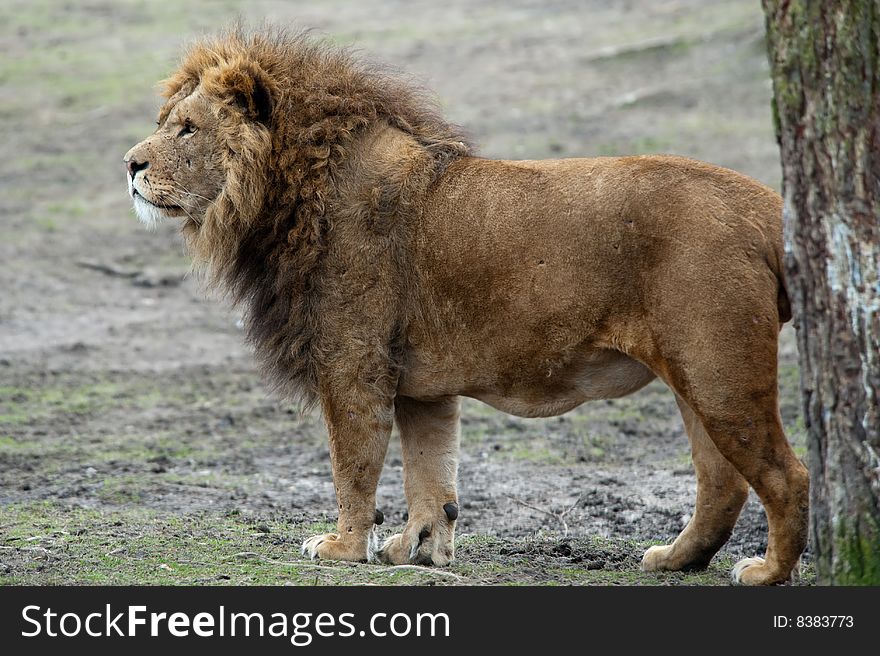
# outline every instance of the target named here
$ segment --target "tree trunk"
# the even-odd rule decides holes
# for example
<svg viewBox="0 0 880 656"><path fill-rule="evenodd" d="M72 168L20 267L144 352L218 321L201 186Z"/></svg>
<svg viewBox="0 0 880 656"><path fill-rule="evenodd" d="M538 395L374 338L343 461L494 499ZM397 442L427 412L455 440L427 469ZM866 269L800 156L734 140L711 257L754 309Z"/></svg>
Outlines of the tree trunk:
<svg viewBox="0 0 880 656"><path fill-rule="evenodd" d="M797 331L803 406L807 428L811 492L811 545L820 584L880 584L880 0L763 0L774 89L774 117L782 158L787 283Z"/></svg>

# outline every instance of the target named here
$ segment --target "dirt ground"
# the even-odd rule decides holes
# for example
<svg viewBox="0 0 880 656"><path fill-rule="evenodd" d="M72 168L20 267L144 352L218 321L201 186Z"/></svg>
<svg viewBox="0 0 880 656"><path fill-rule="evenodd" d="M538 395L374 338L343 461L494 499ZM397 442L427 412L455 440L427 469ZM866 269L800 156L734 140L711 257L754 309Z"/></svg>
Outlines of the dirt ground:
<svg viewBox="0 0 880 656"><path fill-rule="evenodd" d="M234 312L204 289L189 269L173 224L149 234L137 225L126 194L121 156L154 128L155 82L171 71L184 43L239 16L253 23L266 19L309 28L372 59L389 62L436 92L449 118L469 128L483 156L533 158L662 152L688 155L741 170L778 189L780 173L773 131L761 9L755 0L452 2L244 2L92 1L9 0L0 14L0 248L0 582L40 584L115 583L487 583L724 584L732 561L766 549L766 517L753 494L728 545L706 573L642 574L637 565L646 546L672 540L691 514L696 484L687 442L671 393L659 382L626 399L589 404L556 419L520 420L467 400L462 421L458 560L452 567L434 572L377 566L310 563L299 555L300 540L335 520L330 463L321 420L270 397L258 378ZM797 451L803 454L803 427L797 395L798 370L790 327L783 332L780 377L782 416ZM392 443L378 492L387 535L405 522L399 446Z"/></svg>

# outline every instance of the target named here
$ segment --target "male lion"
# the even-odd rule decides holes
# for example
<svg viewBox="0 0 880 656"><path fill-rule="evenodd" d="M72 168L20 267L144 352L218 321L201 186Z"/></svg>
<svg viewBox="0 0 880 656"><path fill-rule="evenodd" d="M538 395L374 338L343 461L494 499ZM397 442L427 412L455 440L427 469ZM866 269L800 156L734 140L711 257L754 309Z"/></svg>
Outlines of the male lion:
<svg viewBox="0 0 880 656"><path fill-rule="evenodd" d="M146 224L178 218L189 250L210 278L246 310L246 329L266 375L286 397L320 403L326 422L339 512L338 532L309 538L302 549L314 558L444 565L453 560L460 395L525 418L559 415L589 400L621 397L659 377L674 391L690 441L698 484L696 508L687 527L671 545L651 547L643 557L644 570L703 568L730 536L751 484L765 505L770 533L766 557L743 559L733 570L734 581L767 585L788 579L806 543L808 476L783 434L777 403L777 342L780 325L791 317L782 275L781 199L772 190L736 172L684 158L658 156L502 162L475 157L458 130L440 118L413 89L353 63L346 54L279 31L237 31L194 45L166 84L156 132L126 153L128 185L138 217ZM408 518L405 529L374 550L375 492L394 421L401 433Z"/></svg>

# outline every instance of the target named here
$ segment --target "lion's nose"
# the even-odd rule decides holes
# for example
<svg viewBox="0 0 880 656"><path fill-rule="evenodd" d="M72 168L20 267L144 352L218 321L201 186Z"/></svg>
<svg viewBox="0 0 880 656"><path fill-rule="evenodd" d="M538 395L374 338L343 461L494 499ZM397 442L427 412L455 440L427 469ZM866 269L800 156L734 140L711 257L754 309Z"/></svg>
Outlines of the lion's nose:
<svg viewBox="0 0 880 656"><path fill-rule="evenodd" d="M142 162L132 158L124 161L127 167L127 170L133 181L137 173L137 172L145 169L149 167L149 161L144 161Z"/></svg>

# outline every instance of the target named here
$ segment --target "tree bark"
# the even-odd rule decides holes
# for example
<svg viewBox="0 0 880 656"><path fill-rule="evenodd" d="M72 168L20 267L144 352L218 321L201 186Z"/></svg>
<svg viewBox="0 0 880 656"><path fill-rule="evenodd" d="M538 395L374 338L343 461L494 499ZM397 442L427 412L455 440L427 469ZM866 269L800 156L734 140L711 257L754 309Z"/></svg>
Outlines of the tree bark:
<svg viewBox="0 0 880 656"><path fill-rule="evenodd" d="M820 584L880 584L880 0L763 0L774 89L774 117L782 159L787 283L796 325L811 479L811 545Z"/></svg>

